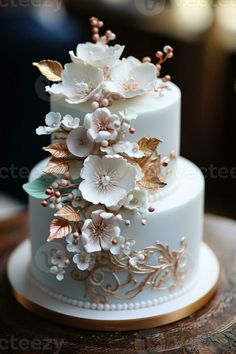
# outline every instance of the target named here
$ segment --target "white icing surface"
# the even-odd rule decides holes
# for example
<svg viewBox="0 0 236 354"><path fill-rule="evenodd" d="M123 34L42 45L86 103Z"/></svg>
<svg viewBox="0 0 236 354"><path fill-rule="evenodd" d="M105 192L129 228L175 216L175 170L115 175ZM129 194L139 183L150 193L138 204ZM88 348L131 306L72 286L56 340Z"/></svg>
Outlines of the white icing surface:
<svg viewBox="0 0 236 354"><path fill-rule="evenodd" d="M189 161L183 158L178 158L178 166L175 172L176 188L168 195L164 198L156 201L153 205L156 209L156 212L147 214L147 224L142 226L139 218L131 214L127 215L131 221L131 227L121 226L122 235L135 239L136 243L135 248L139 251L148 246L154 245L157 240L168 244L171 250L180 248L179 244L181 237L185 237L188 242L188 254L191 262L189 275L182 286L177 289L178 291L190 284L196 273L198 266L200 247L202 236L203 214L204 184L203 176L198 168ZM74 281L68 272L62 282L57 281L53 275L49 273L49 261L52 251L65 244L63 240L48 243L46 241L48 234L49 226L52 216L52 212L46 208L41 207L39 200L30 197L30 231L32 243L32 271L35 278L46 288L53 292L58 293L65 297L74 298L79 301L90 301L84 295L84 286L83 282ZM125 300L127 304L135 302L146 301L169 295L170 291L162 291L154 290L150 287L145 287L144 290L133 299ZM30 178L31 180L40 174L47 161L43 160L32 171ZM120 303L120 300L110 299L114 303Z"/></svg>

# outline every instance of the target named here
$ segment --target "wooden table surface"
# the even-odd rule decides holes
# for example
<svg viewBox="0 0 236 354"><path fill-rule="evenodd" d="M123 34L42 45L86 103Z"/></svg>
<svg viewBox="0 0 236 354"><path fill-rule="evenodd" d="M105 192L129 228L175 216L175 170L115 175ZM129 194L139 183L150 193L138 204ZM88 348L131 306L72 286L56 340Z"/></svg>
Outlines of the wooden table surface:
<svg viewBox="0 0 236 354"><path fill-rule="evenodd" d="M236 222L229 219L208 215L205 219L205 240L212 248L220 260L221 268L221 275L217 293L213 299L201 310L187 318L173 324L151 329L129 332L95 332L75 329L58 325L33 315L18 304L12 296L6 275L6 262L11 252L17 244L27 236L27 215L24 213L14 219L0 224L0 352L21 353L70 353L95 354L99 353L108 354L122 354L191 353L205 354L210 353L236 353Z"/></svg>

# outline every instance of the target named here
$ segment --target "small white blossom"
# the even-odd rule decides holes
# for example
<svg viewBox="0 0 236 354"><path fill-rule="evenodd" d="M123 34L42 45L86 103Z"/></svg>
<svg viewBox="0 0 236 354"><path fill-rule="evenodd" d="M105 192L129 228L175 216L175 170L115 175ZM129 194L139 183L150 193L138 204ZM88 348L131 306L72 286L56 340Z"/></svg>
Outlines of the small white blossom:
<svg viewBox="0 0 236 354"><path fill-rule="evenodd" d="M133 245L134 247L135 241L133 240L126 240L125 237L121 236L116 236L112 241L112 247L110 248L110 252L114 255L118 255L122 256L123 255L129 255L131 252Z"/></svg>
<svg viewBox="0 0 236 354"><path fill-rule="evenodd" d="M36 129L36 133L39 135L48 135L60 129L61 121L61 114L58 112L49 112L46 116L45 120L46 126L41 126Z"/></svg>
<svg viewBox="0 0 236 354"><path fill-rule="evenodd" d="M75 235L72 233L71 233L67 235L66 240L67 244L66 247L69 252L80 252L80 251L82 247L80 243L80 237L79 235Z"/></svg>
<svg viewBox="0 0 236 354"><path fill-rule="evenodd" d="M56 266L52 266L50 269L50 272L55 275L56 275L56 279L59 281L62 281L64 278L65 271L64 268L60 268Z"/></svg>
<svg viewBox="0 0 236 354"><path fill-rule="evenodd" d="M129 123L137 118L138 116L135 110L131 108L127 108L125 111L121 112L120 113L122 117L125 121Z"/></svg>
<svg viewBox="0 0 236 354"><path fill-rule="evenodd" d="M117 131L120 126L120 119L118 115L112 113L106 108L97 108L93 113L89 113L85 115L84 121L84 125L87 130L87 134L90 140L100 143L104 140L115 140L117 136Z"/></svg>
<svg viewBox="0 0 236 354"><path fill-rule="evenodd" d="M146 190L138 187L137 187L129 193L124 203L124 207L131 210L138 210L142 213L144 213L147 211L148 205L148 195Z"/></svg>
<svg viewBox="0 0 236 354"><path fill-rule="evenodd" d="M91 213L91 219L86 219L82 228L82 234L81 238L85 249L88 253L101 251L102 250L109 250L112 245L112 239L120 234L120 230L118 222L116 217L111 213L104 212L104 210L98 210Z"/></svg>
<svg viewBox="0 0 236 354"><path fill-rule="evenodd" d="M100 41L99 40L96 44L88 42L83 44L78 44L76 51L76 56L72 50L69 53L72 61L76 63L82 61L89 64L100 68L104 68L106 66L112 66L120 57L125 47L117 44L114 46L109 46L105 44Z"/></svg>
<svg viewBox="0 0 236 354"><path fill-rule="evenodd" d="M119 153L125 154L130 157L139 158L143 157L144 155L143 151L140 150L138 145L137 143L133 143L129 141L118 141L118 142L107 147L100 147L101 151L105 152L110 155L120 154Z"/></svg>
<svg viewBox="0 0 236 354"><path fill-rule="evenodd" d="M78 269L83 271L91 268L94 262L94 258L88 253L84 251L81 251L81 252L73 256L73 261L76 265Z"/></svg>
<svg viewBox="0 0 236 354"><path fill-rule="evenodd" d="M93 203L94 204L103 204L109 207L117 204L121 200L135 187L137 171L135 167L128 163L127 160L117 156L105 156L101 158L97 156L89 155L84 162L84 166L81 171L81 176L84 180L80 184L79 188L81 191L84 199Z"/></svg>
<svg viewBox="0 0 236 354"><path fill-rule="evenodd" d="M61 123L62 124L64 129L68 131L72 130L73 129L78 128L80 123L80 118L76 117L74 118L70 115L68 114L64 116Z"/></svg>
<svg viewBox="0 0 236 354"><path fill-rule="evenodd" d="M56 251L54 255L51 258L51 263L54 265L59 267L60 268L65 268L63 267L67 266L68 260L64 252L60 250Z"/></svg>
<svg viewBox="0 0 236 354"><path fill-rule="evenodd" d="M136 268L140 265L144 264L146 261L146 256L144 252L145 251L140 251L138 252L137 253L137 254L129 259L129 263L132 267Z"/></svg>

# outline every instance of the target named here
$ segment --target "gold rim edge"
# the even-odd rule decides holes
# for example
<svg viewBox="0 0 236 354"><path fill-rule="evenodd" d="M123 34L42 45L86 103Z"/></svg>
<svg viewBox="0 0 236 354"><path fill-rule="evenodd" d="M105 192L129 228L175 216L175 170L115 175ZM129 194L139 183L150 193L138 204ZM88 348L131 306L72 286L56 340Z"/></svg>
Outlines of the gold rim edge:
<svg viewBox="0 0 236 354"><path fill-rule="evenodd" d="M16 300L25 308L36 315L67 326L72 327L91 330L108 331L128 331L152 328L172 323L187 317L201 308L213 297L217 289L218 279L208 292L192 303L180 309L160 315L136 319L118 320L97 320L81 318L60 313L50 309L48 309L28 299L18 291L15 287L11 285L12 292Z"/></svg>

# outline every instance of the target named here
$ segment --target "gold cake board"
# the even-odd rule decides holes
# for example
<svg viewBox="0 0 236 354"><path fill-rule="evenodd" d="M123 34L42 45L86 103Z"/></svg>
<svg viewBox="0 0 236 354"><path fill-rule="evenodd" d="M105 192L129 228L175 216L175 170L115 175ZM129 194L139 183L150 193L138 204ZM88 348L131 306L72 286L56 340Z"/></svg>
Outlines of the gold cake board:
<svg viewBox="0 0 236 354"><path fill-rule="evenodd" d="M55 322L68 326L86 329L104 331L126 331L157 327L177 321L186 317L198 310L208 302L215 293L219 276L219 263L213 252L204 242L201 247L198 281L189 291L178 298L163 304L142 309L122 311L109 311L87 310L57 301L48 295L40 291L38 287L33 283L28 275L28 267L31 255L30 248L30 241L28 240L22 243L14 250L9 259L7 268L8 278L10 282L14 296L19 303L31 312Z"/></svg>

